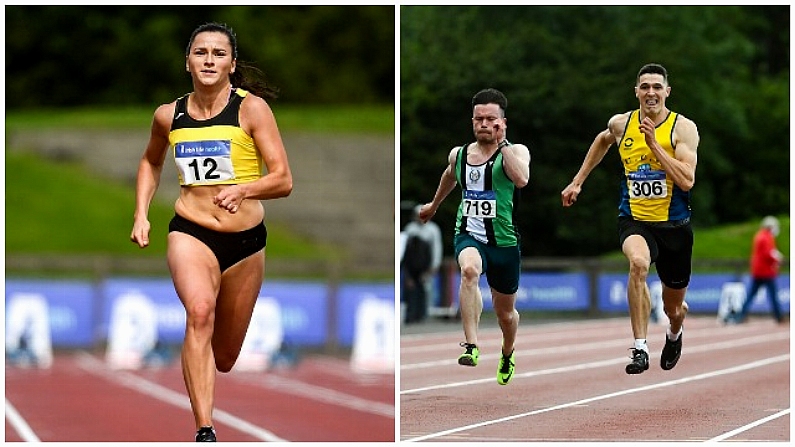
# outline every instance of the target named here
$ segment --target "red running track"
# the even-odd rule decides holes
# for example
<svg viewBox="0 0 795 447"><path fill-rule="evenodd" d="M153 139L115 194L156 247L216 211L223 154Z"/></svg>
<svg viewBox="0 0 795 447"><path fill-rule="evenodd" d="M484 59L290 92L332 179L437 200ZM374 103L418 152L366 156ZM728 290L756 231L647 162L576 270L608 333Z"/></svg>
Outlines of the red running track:
<svg viewBox="0 0 795 447"><path fill-rule="evenodd" d="M516 352L516 373L511 383L502 387L495 382L501 336L495 322L482 320L479 334L480 362L476 368L457 365L463 333L460 324L435 333L402 335L400 345L400 440L461 442L480 441L570 442L707 441L790 441L790 327L760 316L743 325L720 326L714 317L689 315L685 323L682 358L670 372L660 369L659 358L664 342L665 326L649 324L650 370L632 377L624 372L632 341L628 317L563 323L520 323Z"/></svg>
<svg viewBox="0 0 795 447"><path fill-rule="evenodd" d="M115 371L107 368L101 358L84 352L57 355L52 367L44 370L6 367L5 395L6 399L5 441L111 442L182 441L192 442L195 428L178 361L164 368L133 371ZM292 441L303 442L344 441L393 442L396 438L395 415L395 380L393 374L356 374L351 371L348 360L318 356L308 356L291 369L276 369L265 373L239 372L218 375L214 419L219 441Z"/></svg>

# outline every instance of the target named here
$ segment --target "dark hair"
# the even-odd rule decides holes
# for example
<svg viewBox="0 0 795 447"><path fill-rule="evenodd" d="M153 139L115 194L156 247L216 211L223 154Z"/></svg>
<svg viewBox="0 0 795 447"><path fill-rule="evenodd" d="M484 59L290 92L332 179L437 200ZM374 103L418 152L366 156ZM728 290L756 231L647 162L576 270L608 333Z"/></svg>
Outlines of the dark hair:
<svg viewBox="0 0 795 447"><path fill-rule="evenodd" d="M278 96L278 90L266 82L264 73L258 68L246 62L237 60L235 72L229 75L231 86L242 88L254 94L262 97L275 98ZM216 22L208 22L197 27L191 34L186 50L186 58L190 53L190 49L197 35L203 32L218 32L226 35L232 48L233 59L238 60L238 55L237 40L236 35L230 26Z"/></svg>
<svg viewBox="0 0 795 447"><path fill-rule="evenodd" d="M654 63L650 63L643 66L639 71L637 77L636 82L639 82L640 77L645 74L657 74L662 75L663 79L666 84L668 83L668 76L667 71L662 65Z"/></svg>
<svg viewBox="0 0 795 447"><path fill-rule="evenodd" d="M472 101L472 109L477 105L494 103L500 106L504 116L504 113L507 108L508 103L507 99L503 93L493 88L489 88L480 91L473 96Z"/></svg>

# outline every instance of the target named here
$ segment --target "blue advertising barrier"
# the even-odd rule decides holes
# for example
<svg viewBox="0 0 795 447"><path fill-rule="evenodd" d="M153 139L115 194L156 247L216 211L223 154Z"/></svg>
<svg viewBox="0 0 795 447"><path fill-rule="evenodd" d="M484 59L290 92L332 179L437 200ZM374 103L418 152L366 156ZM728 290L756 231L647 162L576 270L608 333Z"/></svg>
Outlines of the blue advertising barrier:
<svg viewBox="0 0 795 447"><path fill-rule="evenodd" d="M361 302L368 298L374 298L388 302L394 306L395 298L395 289L393 284L389 283L376 284L353 284L341 285L338 291L337 300L337 339L340 344L350 347L353 343L356 313Z"/></svg>
<svg viewBox="0 0 795 447"><path fill-rule="evenodd" d="M260 298L272 298L278 302L281 309L285 343L298 345L322 345L325 341L327 333L327 287L319 283L297 283L273 281L266 281L260 292ZM99 333L106 334L112 308L117 301L127 294L141 294L149 298L157 308L158 322L158 338L165 343L181 343L184 335L185 321L185 312L170 279L113 278L105 281L100 288L104 304Z"/></svg>
<svg viewBox="0 0 795 447"><path fill-rule="evenodd" d="M517 293L516 308L520 310L586 310L589 306L589 283L587 274L583 273L524 273L520 275L519 286ZM483 299L484 309L493 309L490 290L484 274L480 278L479 285ZM453 298L455 306L459 304L458 287L453 288ZM460 280L460 274L455 274L453 284L458 284Z"/></svg>
<svg viewBox="0 0 795 447"><path fill-rule="evenodd" d="M51 280L16 280L10 279L5 281L5 309L9 309L9 304L15 299L31 295L37 295L43 298L47 302L51 336L53 340L53 346L68 347L75 347L88 346L92 344L95 336L91 323L94 319L94 291L91 283L79 281ZM15 318L14 315L6 314L6 319Z"/></svg>
<svg viewBox="0 0 795 447"><path fill-rule="evenodd" d="M282 323L284 334L284 342L293 345L321 345L326 342L328 333L328 287L321 283L311 283L267 281L262 288L260 297L271 297L279 303L282 315Z"/></svg>
<svg viewBox="0 0 795 447"><path fill-rule="evenodd" d="M181 343L184 335L185 313L169 278L120 278L108 278L97 285L88 281L6 280L6 309L12 299L33 294L41 297L48 303L53 347L86 347L106 339L114 306L125 297L133 296L146 298L156 309L158 339L165 344ZM266 281L261 289L260 298L272 298L278 302L281 312L284 342L296 346L320 346L326 343L329 336L330 296L326 283L312 282ZM392 283L369 283L365 284L344 284L339 287L335 315L337 319L335 335L342 346L352 345L356 310L361 301L369 297L374 297L394 303L395 291Z"/></svg>
<svg viewBox="0 0 795 447"><path fill-rule="evenodd" d="M693 274L685 298L690 310L696 312L717 313L724 284L738 282L737 275L721 274ZM597 285L598 301L598 310L606 312L628 311L628 305L626 295L626 289L627 273L622 274L604 274L599 276ZM789 313L789 274L782 274L777 278L778 296L783 313ZM770 306L765 292L760 291L756 297L750 311L753 313L770 312ZM660 282L653 273L648 280L649 286L653 287L655 282ZM750 279L746 275L738 280L749 287Z"/></svg>
<svg viewBox="0 0 795 447"><path fill-rule="evenodd" d="M184 309L174 289L173 283L168 279L120 278L112 278L104 281L98 286L98 299L102 306L101 315L97 325L100 339L104 338L108 333L111 314L115 305L126 296L139 295L146 297L155 306L157 318L157 338L164 343L181 343L185 332L185 314Z"/></svg>

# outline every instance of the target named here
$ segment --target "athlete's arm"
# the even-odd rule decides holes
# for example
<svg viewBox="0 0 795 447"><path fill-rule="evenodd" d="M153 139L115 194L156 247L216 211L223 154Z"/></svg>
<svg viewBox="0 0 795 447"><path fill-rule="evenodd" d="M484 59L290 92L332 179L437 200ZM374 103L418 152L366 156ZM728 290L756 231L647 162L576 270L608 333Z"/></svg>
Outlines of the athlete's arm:
<svg viewBox="0 0 795 447"><path fill-rule="evenodd" d="M287 156L273 112L265 100L249 93L243 100L240 111L240 125L252 138L261 155L268 172L256 181L234 185L223 189L214 198L214 202L219 206L233 213L236 212L243 200L248 199L260 200L273 199L288 196L292 191L293 183Z"/></svg>
<svg viewBox="0 0 795 447"><path fill-rule="evenodd" d="M673 141L675 148L674 157L670 157L656 140L654 123L647 117L641 122L640 129L644 135L647 144L661 164L666 173L681 190L688 191L694 186L697 157L696 153L699 140L698 132L694 122L680 115L674 130Z"/></svg>
<svg viewBox="0 0 795 447"><path fill-rule="evenodd" d="M566 207L573 205L576 201L583 184L592 171L602 160L609 149L618 139L617 135L621 135L628 118L628 114L620 114L612 117L608 123L608 127L597 135L589 148L582 165L570 184L562 191L561 196L563 206Z"/></svg>
<svg viewBox="0 0 795 447"><path fill-rule="evenodd" d="M452 192L456 185L455 170L456 159L458 148L453 148L448 156L448 164L441 177L435 194L432 201L423 205L419 212L419 217L422 222L427 222L433 217L441 204L448 195Z"/></svg>
<svg viewBox="0 0 795 447"><path fill-rule="evenodd" d="M503 155L503 168L506 174L516 187L521 188L525 187L529 181L530 165L531 158L529 150L525 145L519 144L502 146L501 150Z"/></svg>
<svg viewBox="0 0 795 447"><path fill-rule="evenodd" d="M136 196L134 216L134 223L130 238L132 242L137 243L141 249L149 245L150 222L148 220L148 212L151 201L158 187L166 154L169 146L168 135L175 108L175 102L159 106L154 113L149 142L139 163L136 184Z"/></svg>

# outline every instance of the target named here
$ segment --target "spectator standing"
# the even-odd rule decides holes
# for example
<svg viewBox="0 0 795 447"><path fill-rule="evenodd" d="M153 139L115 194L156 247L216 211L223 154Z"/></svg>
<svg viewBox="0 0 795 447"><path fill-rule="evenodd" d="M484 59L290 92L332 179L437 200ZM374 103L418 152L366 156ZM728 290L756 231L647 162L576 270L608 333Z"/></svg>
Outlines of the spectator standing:
<svg viewBox="0 0 795 447"><path fill-rule="evenodd" d="M437 294L434 281L441 265L443 251L441 230L434 221L422 222L418 215L422 205L417 205L413 211L413 220L405 225L402 235L405 242L403 251L402 264L404 272L404 298L407 305L405 323L414 323L423 321L427 316L430 305Z"/></svg>
<svg viewBox="0 0 795 447"><path fill-rule="evenodd" d="M762 221L759 229L753 239L750 263L751 283L740 313L729 320L730 323L741 323L745 320L756 295L761 287L765 287L774 317L778 323L784 322L778 299L776 281L783 256L781 252L777 249L775 239L779 233L779 221L773 216L767 216Z"/></svg>

